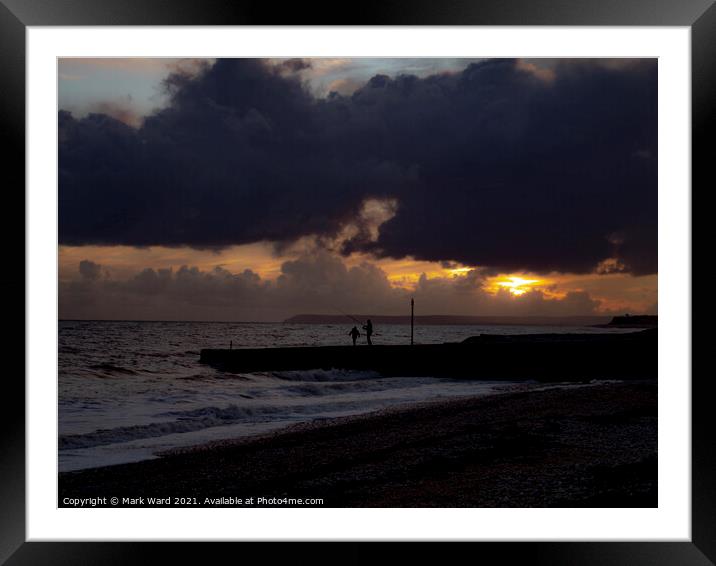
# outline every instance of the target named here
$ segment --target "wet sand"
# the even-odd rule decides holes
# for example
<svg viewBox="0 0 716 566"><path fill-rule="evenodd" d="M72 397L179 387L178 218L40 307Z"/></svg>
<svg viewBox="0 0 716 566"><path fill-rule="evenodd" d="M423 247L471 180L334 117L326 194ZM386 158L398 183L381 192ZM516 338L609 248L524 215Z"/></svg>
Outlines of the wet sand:
<svg viewBox="0 0 716 566"><path fill-rule="evenodd" d="M655 380L618 383L603 382L576 389L564 388L518 392L480 398L467 398L301 425L260 437L223 442L169 453L155 460L59 474L59 506L68 497L196 497L201 507L207 498L322 498L326 507L657 507L657 384Z"/></svg>

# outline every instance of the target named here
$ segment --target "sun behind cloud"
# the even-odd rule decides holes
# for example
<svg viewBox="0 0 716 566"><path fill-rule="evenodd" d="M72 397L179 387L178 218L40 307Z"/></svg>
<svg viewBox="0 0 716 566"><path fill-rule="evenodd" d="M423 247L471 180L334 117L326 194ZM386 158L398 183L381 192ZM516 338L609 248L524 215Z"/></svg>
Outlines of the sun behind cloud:
<svg viewBox="0 0 716 566"><path fill-rule="evenodd" d="M499 277L489 283L491 283L490 288L495 291L505 287L511 294L518 296L522 295L535 286L544 285L546 281L539 279L527 279L520 276L512 275Z"/></svg>

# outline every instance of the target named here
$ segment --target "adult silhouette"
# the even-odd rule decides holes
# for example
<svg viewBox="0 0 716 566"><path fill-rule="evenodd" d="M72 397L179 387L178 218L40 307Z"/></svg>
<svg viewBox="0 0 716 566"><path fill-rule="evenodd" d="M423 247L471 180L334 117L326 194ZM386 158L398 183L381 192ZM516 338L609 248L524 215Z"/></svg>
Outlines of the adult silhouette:
<svg viewBox="0 0 716 566"><path fill-rule="evenodd" d="M363 326L363 328L366 332L366 336L368 345L372 345L372 342L371 337L373 333L373 327L372 323L370 319L368 319L366 323L367 324Z"/></svg>

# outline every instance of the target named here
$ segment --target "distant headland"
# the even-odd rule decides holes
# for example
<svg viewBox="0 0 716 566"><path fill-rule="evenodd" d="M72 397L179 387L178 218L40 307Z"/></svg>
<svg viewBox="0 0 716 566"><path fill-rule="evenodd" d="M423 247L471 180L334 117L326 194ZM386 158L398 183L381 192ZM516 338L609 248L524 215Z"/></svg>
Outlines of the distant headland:
<svg viewBox="0 0 716 566"><path fill-rule="evenodd" d="M415 325L498 325L543 326L583 326L612 325L608 316L480 316L452 315L421 315L415 317ZM410 324L410 315L387 315L355 314L351 313L342 315L324 314L300 314L286 319L283 323L294 324L351 324L351 319L363 321L369 319L375 324Z"/></svg>
<svg viewBox="0 0 716 566"><path fill-rule="evenodd" d="M658 327L658 315L634 315L624 314L626 315L613 317L609 323L597 326L603 327L626 328L643 328L645 329Z"/></svg>

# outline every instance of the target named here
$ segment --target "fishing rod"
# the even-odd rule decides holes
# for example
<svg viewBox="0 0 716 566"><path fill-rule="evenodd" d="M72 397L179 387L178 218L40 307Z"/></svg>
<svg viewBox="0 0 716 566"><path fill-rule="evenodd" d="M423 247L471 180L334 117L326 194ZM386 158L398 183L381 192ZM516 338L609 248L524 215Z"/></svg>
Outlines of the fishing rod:
<svg viewBox="0 0 716 566"><path fill-rule="evenodd" d="M364 327L363 322L342 310L334 306L333 305L334 310L336 310L356 323ZM372 336L381 336L381 334L377 332L373 332Z"/></svg>
<svg viewBox="0 0 716 566"><path fill-rule="evenodd" d="M359 324L362 324L362 321L361 321L349 314L338 308L334 306L333 308L338 311L345 316L349 318L355 322Z"/></svg>

